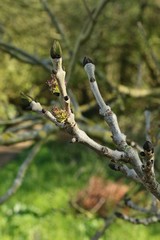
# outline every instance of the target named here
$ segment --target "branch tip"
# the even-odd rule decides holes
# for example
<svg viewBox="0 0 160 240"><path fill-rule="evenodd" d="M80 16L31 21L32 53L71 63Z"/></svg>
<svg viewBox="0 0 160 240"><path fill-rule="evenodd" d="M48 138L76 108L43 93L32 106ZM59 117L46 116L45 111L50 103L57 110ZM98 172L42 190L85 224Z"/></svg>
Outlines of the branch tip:
<svg viewBox="0 0 160 240"><path fill-rule="evenodd" d="M30 104L33 100L33 98L32 97L28 95L23 92L20 92L20 94L21 98L27 100Z"/></svg>
<svg viewBox="0 0 160 240"><path fill-rule="evenodd" d="M152 151L153 153L153 146L151 142L150 141L146 141L143 146L143 149L148 152Z"/></svg>
<svg viewBox="0 0 160 240"><path fill-rule="evenodd" d="M91 63L93 64L93 62L90 58L86 57L84 57L83 62L83 66L84 68L86 64Z"/></svg>
<svg viewBox="0 0 160 240"><path fill-rule="evenodd" d="M20 92L20 95L22 104L22 108L25 109L30 109L31 107L31 103L33 100L33 98L23 92Z"/></svg>

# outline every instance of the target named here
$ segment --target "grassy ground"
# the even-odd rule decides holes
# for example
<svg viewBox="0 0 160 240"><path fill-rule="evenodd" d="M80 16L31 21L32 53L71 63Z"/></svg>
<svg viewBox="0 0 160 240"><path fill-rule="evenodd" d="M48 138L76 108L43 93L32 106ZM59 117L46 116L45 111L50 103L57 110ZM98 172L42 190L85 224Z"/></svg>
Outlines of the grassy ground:
<svg viewBox="0 0 160 240"><path fill-rule="evenodd" d="M78 215L74 213L70 206L69 201L74 198L77 191L84 186L89 178L93 175L99 175L110 179L114 177L113 172L108 169L106 160L99 158L96 154L82 146L78 145L72 145L68 143L64 144L59 142L50 142L42 148L28 171L21 188L8 202L0 207L0 239L5 240L89 240L94 233L103 226L103 221L94 216ZM138 238L140 240L158 240L160 235L159 224L152 225L147 227L129 224L118 219L115 224L108 229L102 239L119 240L134 240ZM10 185L20 164L28 152L24 151L17 159L0 170L0 194L2 195Z"/></svg>

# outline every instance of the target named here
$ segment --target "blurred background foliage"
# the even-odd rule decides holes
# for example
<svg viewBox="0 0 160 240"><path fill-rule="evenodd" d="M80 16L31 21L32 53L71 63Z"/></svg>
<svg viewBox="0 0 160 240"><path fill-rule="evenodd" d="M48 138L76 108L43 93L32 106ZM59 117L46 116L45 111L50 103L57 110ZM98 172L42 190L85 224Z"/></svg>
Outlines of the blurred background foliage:
<svg viewBox="0 0 160 240"><path fill-rule="evenodd" d="M100 89L106 102L109 102L116 113L121 127L129 139L133 139L139 143L143 143L145 138L144 119L144 110L147 106L152 111L151 134L158 147L159 140L160 66L160 29L158 24L160 20L160 0L137 0L131 1L123 0L119 1L109 0L94 21L93 16L95 9L102 1L90 0L81 0L77 1L71 0L24 0L16 1L6 0L0 2L0 62L0 92L0 120L6 121L25 114L22 109L19 94L22 90L50 108L57 99L49 92L46 82L50 77L51 65L49 51L54 39L59 40L63 50L64 66L67 73L68 87L76 101L80 104L79 108L84 117L91 120L84 121L76 112L79 123L84 123L83 127L89 131L89 127L97 125L103 129L95 128L90 130L90 134L95 136L102 140L111 141L109 133L105 138L104 130L105 125L98 115L98 109L91 92L87 78L82 65L83 57L88 56L92 58L96 66L96 74ZM84 216L77 217L77 226L75 226L73 214L67 216L68 220L64 221L64 216L59 213L52 213L45 222L46 229L40 238L39 231L44 223L42 219L39 227L34 216L24 215L27 230L29 222L37 226L27 237L27 232L19 226L20 219L9 217L16 214L10 210L17 204L17 199L22 198L22 210L30 205L33 198L39 202L34 204L42 210L47 211L46 202L50 206L61 207L68 206L68 192L75 192L84 185L91 175L103 175L112 179L113 173L104 173L103 170L106 166L99 164L99 168L92 169L92 159L97 159L97 156L83 149L72 150L77 152L76 158L83 152L80 158L82 171L89 171L85 179L77 180L74 187L71 169L75 168L73 172L77 169L77 162L72 162L67 153L69 148L64 151L66 155L61 157L55 152L56 159L67 159L65 163L61 164L57 161L53 162L52 170L59 169L54 178L49 170L51 163L50 154L51 145L42 148L40 156L45 156L45 162L44 167L46 176L40 173L42 160L32 166L32 177L28 176L17 197L12 200L9 205L3 205L3 214L9 218L4 218L0 238L5 239L21 239L64 239L68 238L73 239L89 239L102 224L100 219L95 218L87 220ZM11 172L17 169L19 162L17 161L7 166L1 176L1 182L8 175L6 182L2 188L1 193L11 184ZM124 233L121 223L117 222L117 229L106 233L110 239L119 239L120 229L122 229L123 239L135 239L136 235L131 238L125 227ZM140 239L151 239L154 232L156 240L157 228L151 227L146 231L141 227L135 226L142 235ZM59 184L60 179L65 181L58 188L57 193L47 195L51 189ZM57 231L52 233L53 223L51 228L49 225L53 218L57 218ZM36 196L35 185L39 178L39 189ZM7 220L11 223L11 228L5 228ZM47 193L42 192L41 187L48 179L44 188ZM64 171L70 182L66 184L66 177L63 176ZM78 230L68 231L69 226ZM132 227L128 223L128 228L131 232ZM23 159L25 152L18 159ZM68 170L64 164L69 164ZM59 149L59 144L54 147ZM71 150L70 156L74 155ZM97 129L100 134L95 133ZM59 138L63 138L60 133Z"/></svg>

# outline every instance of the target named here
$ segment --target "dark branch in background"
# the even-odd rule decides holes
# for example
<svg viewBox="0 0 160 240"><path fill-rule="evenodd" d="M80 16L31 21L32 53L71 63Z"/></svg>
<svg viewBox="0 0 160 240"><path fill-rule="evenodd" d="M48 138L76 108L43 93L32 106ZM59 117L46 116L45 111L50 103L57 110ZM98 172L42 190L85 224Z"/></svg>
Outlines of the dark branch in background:
<svg viewBox="0 0 160 240"><path fill-rule="evenodd" d="M145 208L138 205L134 203L131 199L132 198L127 198L123 200L125 201L124 202L126 206L139 212L148 214L153 212L151 210L150 208Z"/></svg>
<svg viewBox="0 0 160 240"><path fill-rule="evenodd" d="M113 224L116 219L115 215L114 214L112 215L106 219L105 218L105 222L103 228L95 233L95 235L89 240L97 240L101 238L105 233L108 228L109 228L111 224Z"/></svg>
<svg viewBox="0 0 160 240"><path fill-rule="evenodd" d="M56 29L57 31L62 37L63 42L65 46L69 49L70 49L70 45L68 39L65 34L64 32L65 32L60 23L55 15L53 11L53 7L51 11L51 9L48 4L47 0L40 0L41 3L44 9L47 13L51 21L51 22Z"/></svg>
<svg viewBox="0 0 160 240"><path fill-rule="evenodd" d="M127 215L126 215L118 212L114 214L117 216L117 217L129 222L135 224L140 224L147 225L155 223L160 222L160 215L155 215L151 217L141 219L127 216Z"/></svg>
<svg viewBox="0 0 160 240"><path fill-rule="evenodd" d="M89 16L91 20L93 20L92 13L90 10L90 9L86 1L87 0L82 0L83 3L88 15Z"/></svg>
<svg viewBox="0 0 160 240"><path fill-rule="evenodd" d="M47 60L40 59L36 57L33 55L32 55L21 49L11 45L3 42L1 40L0 43L0 49L5 52L12 56L21 61L29 64L42 66L45 70L49 70L51 69L49 65L46 61Z"/></svg>
<svg viewBox="0 0 160 240"><path fill-rule="evenodd" d="M0 204L2 204L12 197L15 194L22 184L24 177L30 165L34 159L36 155L39 151L42 145L42 141L39 141L30 151L27 157L22 164L19 169L16 177L13 182L11 186L4 195L0 197Z"/></svg>
<svg viewBox="0 0 160 240"><path fill-rule="evenodd" d="M160 93L160 88L147 89L131 88L128 87L120 84L119 86L118 84L117 91L120 93L124 95L125 95L135 98L142 98L152 96L158 97Z"/></svg>
<svg viewBox="0 0 160 240"><path fill-rule="evenodd" d="M15 127L6 131L5 132L1 134L0 139L0 145L10 145L22 142L29 141L39 141L44 138L56 132L57 130L55 126L50 124L46 124L48 123L44 124L40 124L42 125L40 129L39 130L32 128L30 130L26 131L18 131L21 130L21 127ZM38 122L35 123L32 123L34 127L34 125L38 124ZM22 127L23 130L25 130L25 127Z"/></svg>
<svg viewBox="0 0 160 240"><path fill-rule="evenodd" d="M147 65L151 72L151 76L152 74L158 83L160 82L160 64L152 48L152 47L147 38L147 35L143 25L141 22L138 22L138 28L144 44L145 44L146 48L144 55L145 55L144 57Z"/></svg>
<svg viewBox="0 0 160 240"><path fill-rule="evenodd" d="M0 126L8 126L12 125L19 124L25 121L31 120L35 121L34 120L40 119L40 116L31 114L27 114L29 115L26 115L13 119L2 121L0 121Z"/></svg>
<svg viewBox="0 0 160 240"><path fill-rule="evenodd" d="M104 9L106 5L106 4L110 2L110 0L101 0L97 5L92 14L92 21L89 15L89 19L85 22L83 27L76 41L75 45L73 49L73 52L70 63L68 70L67 79L66 79L68 83L69 79L70 81L71 73L73 73L76 62L76 58L79 50L82 45L87 41L89 40L89 35L90 37L92 33L96 24L96 22L101 13Z"/></svg>

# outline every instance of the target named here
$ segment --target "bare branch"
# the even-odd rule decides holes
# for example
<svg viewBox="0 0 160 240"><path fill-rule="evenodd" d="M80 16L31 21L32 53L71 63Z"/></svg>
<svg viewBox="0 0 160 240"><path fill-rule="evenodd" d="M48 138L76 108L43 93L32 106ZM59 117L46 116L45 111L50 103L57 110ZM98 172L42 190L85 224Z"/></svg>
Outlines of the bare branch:
<svg viewBox="0 0 160 240"><path fill-rule="evenodd" d="M8 120L0 121L0 126L8 126L17 124L21 123L25 121L36 120L41 118L37 115L29 114L19 117L16 117L18 118Z"/></svg>
<svg viewBox="0 0 160 240"><path fill-rule="evenodd" d="M131 169L126 165L122 163L116 162L112 160L109 165L109 167L113 170L122 172L125 176L132 179L137 182L141 182L141 180L136 173L134 169Z"/></svg>
<svg viewBox="0 0 160 240"><path fill-rule="evenodd" d="M106 105L101 95L96 81L95 74L95 66L92 62L92 60L88 58L84 58L84 63L83 61L84 68L86 72L90 83L91 89L99 106L100 110L100 114L104 117L104 119L107 123L112 133L112 137L114 142L118 148L119 149L127 154L129 159L129 162L132 166L138 176L141 180L143 184L149 191L150 192L160 200L160 184L157 182L155 177L153 163L154 163L153 158L153 152L150 146L149 142L146 142L143 147L145 151L144 156L146 156L146 164L142 164L142 162L138 154L132 147L127 144L125 135L121 132L115 113L111 110L110 106Z"/></svg>
<svg viewBox="0 0 160 240"><path fill-rule="evenodd" d="M160 220L160 215L156 215L148 218L145 218L141 219L128 216L119 212L116 212L115 214L117 217L129 222L135 224L140 224L147 225L159 222Z"/></svg>
<svg viewBox="0 0 160 240"><path fill-rule="evenodd" d="M160 93L160 88L144 89L134 88L130 88L126 86L120 84L119 86L118 84L117 91L122 94L127 95L134 98L142 98L152 96L158 97Z"/></svg>
<svg viewBox="0 0 160 240"><path fill-rule="evenodd" d="M146 132L146 140L150 141L151 143L151 138L150 134L151 128L150 130L151 126L150 127L151 123L151 113L149 109L146 109L144 113L145 117Z"/></svg>
<svg viewBox="0 0 160 240"><path fill-rule="evenodd" d="M61 48L57 40L53 45L50 52L52 60L53 66L53 77L55 81L57 81L62 102L62 108L53 107L52 113L42 108L41 104L39 102L35 102L32 98L28 96L23 94L23 97L28 101L28 105L32 110L37 112L41 114L58 126L64 129L68 133L72 136L72 143L76 142L80 142L93 149L99 153L115 162L114 165L114 170L121 171L124 175L142 183L149 192L153 194L156 198L160 200L160 185L155 178L153 162L153 149L150 142L147 140L143 147L144 152L141 152L141 159L137 152L134 148L128 145L126 141L126 137L121 131L118 122L116 114L112 111L110 106L105 103L101 95L96 81L95 74L95 66L90 58L84 58L83 65L89 79L91 89L100 108L100 113L104 118L107 123L112 134L112 138L117 148L115 151L111 149L98 143L88 136L84 131L80 129L75 119L75 116L71 108L70 98L67 92L65 79L66 73L63 69L62 64L62 53ZM130 165L131 167L130 169L126 164ZM53 86L50 83L50 88Z"/></svg>
<svg viewBox="0 0 160 240"><path fill-rule="evenodd" d="M13 132L8 130L1 134L0 139L0 145L10 145L22 142L29 141L33 141L42 139L54 133L57 129L54 125L48 125L47 123L43 125L42 126L39 130L35 129L32 129L28 131ZM46 117L48 118L50 117L50 113L48 112L46 112ZM54 118L52 114L50 119ZM25 129L23 128L22 128L23 130Z"/></svg>
<svg viewBox="0 0 160 240"><path fill-rule="evenodd" d="M53 25L56 29L57 31L62 37L64 43L67 48L70 49L70 45L66 36L64 33L64 30L58 20L53 11L53 7L52 10L52 12L48 4L47 0L40 0L41 3L44 9L47 13L50 18L51 21Z"/></svg>
<svg viewBox="0 0 160 240"><path fill-rule="evenodd" d="M155 76L156 77L158 82L160 82L160 66L156 56L147 38L146 32L142 23L140 22L138 22L138 25L137 23L139 31L144 43L145 43L146 46L148 51L146 54L148 59L149 56L153 62L153 65L155 66L150 66L148 67L152 68L153 72L154 72ZM149 64L149 61L148 62Z"/></svg>
<svg viewBox="0 0 160 240"><path fill-rule="evenodd" d="M82 45L88 40L91 35L96 24L96 22L101 13L104 9L108 2L109 4L110 0L103 0L99 1L92 15L92 20L91 20L89 15L89 18L84 25L76 41L73 52L70 63L68 70L67 79L66 81L68 82L70 80L71 74L74 70L74 69L76 62L76 58L79 50Z"/></svg>
<svg viewBox="0 0 160 240"><path fill-rule="evenodd" d="M108 228L109 228L111 224L113 224L116 219L115 215L114 214L112 215L105 220L105 223L103 227L100 231L97 231L93 237L92 236L91 240L97 240L101 238L105 233Z"/></svg>
<svg viewBox="0 0 160 240"><path fill-rule="evenodd" d="M89 16L91 20L93 20L92 17L92 12L91 12L89 7L86 1L87 0L82 0L85 8L88 14L88 16Z"/></svg>
<svg viewBox="0 0 160 240"><path fill-rule="evenodd" d="M43 60L36 57L21 49L11 45L3 42L1 40L0 43L0 49L3 51L8 53L12 56L13 56L19 60L33 65L35 65L33 64L42 66L45 70L50 70L50 66L49 65L46 61L47 60Z"/></svg>
<svg viewBox="0 0 160 240"><path fill-rule="evenodd" d="M0 204L2 204L12 197L15 194L22 184L24 177L30 165L34 159L36 155L39 151L42 145L42 141L40 142L39 142L32 148L27 157L22 164L19 169L16 177L13 182L11 186L4 195L0 197Z"/></svg>
<svg viewBox="0 0 160 240"><path fill-rule="evenodd" d="M132 198L128 198L124 199L124 201L126 206L135 210L139 212L146 213L152 213L151 209L149 208L140 207L140 206L134 203L131 199Z"/></svg>

